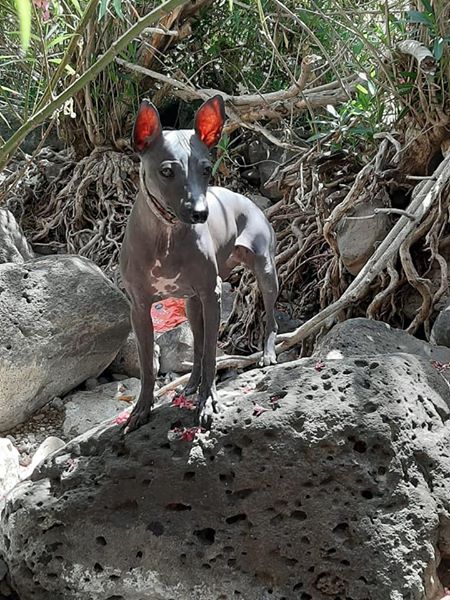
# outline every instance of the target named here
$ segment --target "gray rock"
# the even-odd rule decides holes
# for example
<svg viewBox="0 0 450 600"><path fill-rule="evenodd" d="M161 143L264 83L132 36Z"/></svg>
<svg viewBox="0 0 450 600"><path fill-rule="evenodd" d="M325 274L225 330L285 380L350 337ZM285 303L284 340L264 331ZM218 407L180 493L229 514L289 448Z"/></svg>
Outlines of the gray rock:
<svg viewBox="0 0 450 600"><path fill-rule="evenodd" d="M125 598L129 600L212 600L229 598L292 600L424 600L444 596L440 578L450 547L450 405L449 388L441 373L420 356L394 354L329 360L320 372L315 369L315 358L248 372L220 389L221 407L210 432L193 442L180 440L179 429L193 424L192 413L164 404L155 409L150 424L124 438L120 428L104 425L79 437L44 463L31 480L14 487L2 516L0 546L18 596L38 600L100 600ZM276 404L277 410L260 411Z"/></svg>
<svg viewBox="0 0 450 600"><path fill-rule="evenodd" d="M111 371L118 374L123 374L129 377L140 378L140 373L139 360L135 335L133 331L131 331L126 341L119 351L113 362L111 363L110 368ZM154 372L158 374L160 365L159 364L160 350L159 345L155 343L154 346L154 357L153 362Z"/></svg>
<svg viewBox="0 0 450 600"><path fill-rule="evenodd" d="M124 381L128 379L128 376L124 374L116 373L112 373L111 376L113 380L119 382Z"/></svg>
<svg viewBox="0 0 450 600"><path fill-rule="evenodd" d="M95 377L89 377L84 383L85 388L90 391L95 389L99 384L99 382L97 378Z"/></svg>
<svg viewBox="0 0 450 600"><path fill-rule="evenodd" d="M9 210L2 208L0 211L0 263L6 263L10 262L17 263L22 263L33 258L33 252L14 216Z"/></svg>
<svg viewBox="0 0 450 600"><path fill-rule="evenodd" d="M20 480L19 455L18 451L9 439L5 438L0 438L0 509L2 508L5 496Z"/></svg>
<svg viewBox="0 0 450 600"><path fill-rule="evenodd" d="M173 329L166 332L155 335L160 351L160 373L167 373L173 371L177 373L182 373L189 372L191 368L187 363L193 361L193 335L190 326L188 322L184 322Z"/></svg>
<svg viewBox="0 0 450 600"><path fill-rule="evenodd" d="M222 323L226 322L232 311L236 292L233 291L230 282L223 282L222 285L221 308L221 321Z"/></svg>
<svg viewBox="0 0 450 600"><path fill-rule="evenodd" d="M353 356L371 356L377 354L388 354L402 352L417 355L432 361L450 363L450 349L443 347L437 347L418 339L402 330L394 329L382 322L361 318L354 318L338 324L332 328L330 332L321 339L312 356L323 358L337 358Z"/></svg>
<svg viewBox="0 0 450 600"><path fill-rule="evenodd" d="M446 305L441 311L436 319L432 328L431 333L430 339L432 343L450 348L450 301L448 301Z"/></svg>
<svg viewBox="0 0 450 600"><path fill-rule="evenodd" d="M0 265L0 313L2 325L0 333L0 430L7 430L24 421L56 395L65 394L91 376L96 376L106 368L115 356L130 330L128 304L123 296L93 263L84 258L73 256L52 256L18 264L11 263Z"/></svg>
<svg viewBox="0 0 450 600"><path fill-rule="evenodd" d="M359 204L349 216L359 218L353 219L343 218L336 228L336 239L341 259L345 267L351 274L356 276L363 267L376 248L376 244L384 239L390 229L391 223L389 215L381 213L371 218L360 218L363 217L374 215L374 208L385 207L385 203L380 199L374 198L371 203L367 203Z"/></svg>
<svg viewBox="0 0 450 600"><path fill-rule="evenodd" d="M247 194L247 196L263 211L264 211L273 205L270 199L265 196L258 194Z"/></svg>
<svg viewBox="0 0 450 600"><path fill-rule="evenodd" d="M114 382L99 386L91 391L81 391L73 393L69 396L65 407L66 411L63 427L65 435L73 437L87 431L102 422L108 419L112 419L129 407L131 402L136 400L140 391L140 380L131 378L120 382Z"/></svg>
<svg viewBox="0 0 450 600"><path fill-rule="evenodd" d="M58 397L55 397L51 402L51 407L58 411L62 411L64 408L64 403L62 399Z"/></svg>
<svg viewBox="0 0 450 600"><path fill-rule="evenodd" d="M301 325L301 321L292 317L289 313L283 310L279 310L275 309L275 317L278 327L278 333L281 334L293 331Z"/></svg>

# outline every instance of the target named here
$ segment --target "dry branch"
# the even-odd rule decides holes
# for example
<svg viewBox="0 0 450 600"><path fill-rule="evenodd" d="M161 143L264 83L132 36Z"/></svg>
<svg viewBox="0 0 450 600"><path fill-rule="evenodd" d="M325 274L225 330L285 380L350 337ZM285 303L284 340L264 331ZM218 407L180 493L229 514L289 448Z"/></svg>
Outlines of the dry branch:
<svg viewBox="0 0 450 600"><path fill-rule="evenodd" d="M419 69L424 73L428 75L434 75L437 67L437 62L430 50L422 43L416 40L406 40L397 44L397 48L401 53L410 55L414 57L418 64Z"/></svg>
<svg viewBox="0 0 450 600"><path fill-rule="evenodd" d="M285 90L258 94L230 95L215 89L197 89L189 84L174 78L118 58L115 59L118 64L130 70L159 81L172 87L175 95L186 101L199 100L205 100L217 94L221 95L225 101L227 115L229 120L225 128L228 133L243 125L247 126L263 119L279 119L289 114L296 114L309 108L336 104L345 101L360 81L360 76L356 74L343 79L341 81L306 89L305 88L312 72L313 67L320 58L315 55L304 56L301 65L301 72L297 81ZM260 131L269 139L270 132Z"/></svg>

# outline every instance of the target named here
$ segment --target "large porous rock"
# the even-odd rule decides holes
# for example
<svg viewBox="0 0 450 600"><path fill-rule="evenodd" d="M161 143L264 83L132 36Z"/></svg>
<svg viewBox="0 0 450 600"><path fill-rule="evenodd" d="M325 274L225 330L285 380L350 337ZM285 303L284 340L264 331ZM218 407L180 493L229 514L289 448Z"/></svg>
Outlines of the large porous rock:
<svg viewBox="0 0 450 600"><path fill-rule="evenodd" d="M84 258L73 256L53 256L18 264L11 263L0 265L0 311L2 326L0 332L0 430L4 431L20 423L55 396L61 396L91 376L96 376L109 365L129 332L129 307L124 297L93 263Z"/></svg>
<svg viewBox="0 0 450 600"><path fill-rule="evenodd" d="M164 403L155 409L150 424L124 437L120 426L105 425L78 438L49 458L29 481L21 483L10 493L1 521L0 553L8 565L12 584L21 598L39 600L234 600L239 597L248 600L434 600L441 595L450 557L450 510L449 389L446 372L435 369L428 360L410 354L331 359L318 370L315 358L248 372L220 389L220 410L210 431L192 441L184 427L192 424L192 413Z"/></svg>
<svg viewBox="0 0 450 600"><path fill-rule="evenodd" d="M14 216L8 209L0 209L0 263L14 262L15 263L23 263L24 261L32 259L34 255L32 250Z"/></svg>
<svg viewBox="0 0 450 600"><path fill-rule="evenodd" d="M450 348L435 346L417 338L401 330L392 328L386 323L363 318L354 318L340 323L335 326L321 339L316 348L313 355L324 359L328 357L335 358L354 356L364 356L376 354L407 353L417 355L432 361L436 361L440 363L450 363Z"/></svg>
<svg viewBox="0 0 450 600"><path fill-rule="evenodd" d="M383 208L385 204L382 199L374 198L371 203L364 203L357 206L349 216L354 218L344 217L336 228L336 240L342 261L347 270L353 275L358 274L374 251L377 243L383 240L389 231L391 224L390 217L386 214L382 213L374 214L374 209L379 208Z"/></svg>

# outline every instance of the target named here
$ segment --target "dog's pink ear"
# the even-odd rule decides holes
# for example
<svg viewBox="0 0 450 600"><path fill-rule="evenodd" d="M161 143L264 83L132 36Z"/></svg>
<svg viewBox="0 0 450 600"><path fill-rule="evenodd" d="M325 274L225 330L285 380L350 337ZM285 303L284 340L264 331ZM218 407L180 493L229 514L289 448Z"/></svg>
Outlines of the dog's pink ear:
<svg viewBox="0 0 450 600"><path fill-rule="evenodd" d="M158 112L154 105L148 100L144 99L141 104L135 122L133 132L133 146L136 151L143 152L149 145L153 141L161 134L162 128Z"/></svg>
<svg viewBox="0 0 450 600"><path fill-rule="evenodd" d="M195 130L198 136L205 145L210 148L217 144L220 138L225 119L225 108L223 98L219 95L217 95L206 101L198 110L195 117Z"/></svg>

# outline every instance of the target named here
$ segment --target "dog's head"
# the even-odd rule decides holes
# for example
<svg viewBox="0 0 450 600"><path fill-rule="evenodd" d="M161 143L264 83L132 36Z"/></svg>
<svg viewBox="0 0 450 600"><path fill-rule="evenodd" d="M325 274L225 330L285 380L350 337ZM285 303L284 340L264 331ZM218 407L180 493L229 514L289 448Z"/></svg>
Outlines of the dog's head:
<svg viewBox="0 0 450 600"><path fill-rule="evenodd" d="M206 194L212 168L208 150L216 145L220 138L225 118L224 102L221 96L217 95L204 103L198 110L195 116L194 130L183 130L163 131L157 109L147 100L142 101L135 123L133 133L133 145L135 150L140 153L144 174L144 181L148 191L166 209L181 221L187 224L205 223L208 216L208 207L206 201Z"/></svg>

